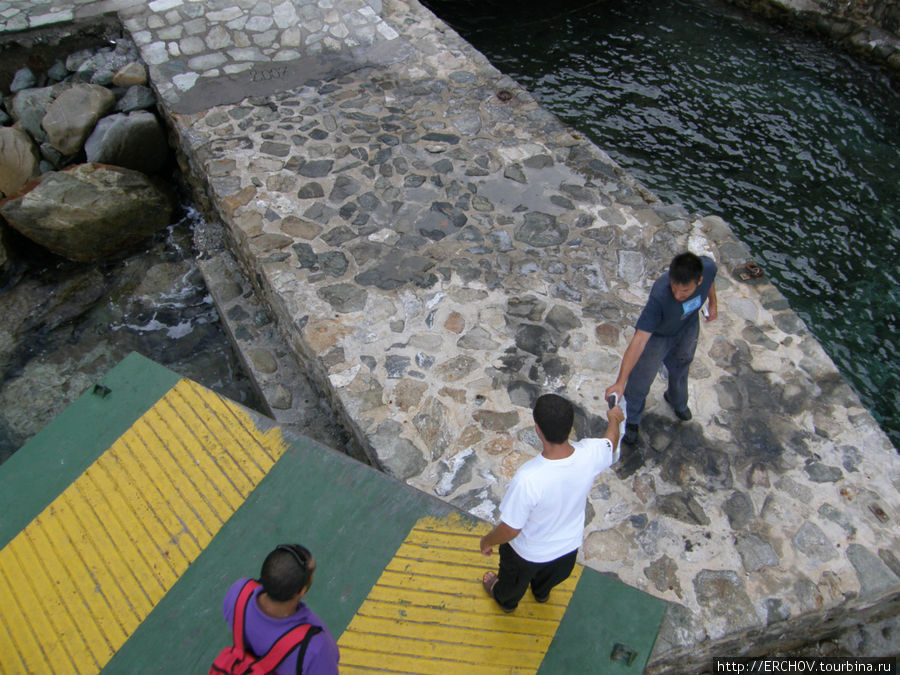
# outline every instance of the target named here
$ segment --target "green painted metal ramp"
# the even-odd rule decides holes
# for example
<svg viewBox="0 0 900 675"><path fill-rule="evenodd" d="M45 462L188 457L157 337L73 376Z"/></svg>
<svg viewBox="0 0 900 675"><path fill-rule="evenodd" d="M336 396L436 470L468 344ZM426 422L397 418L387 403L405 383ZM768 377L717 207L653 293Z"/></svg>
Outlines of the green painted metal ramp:
<svg viewBox="0 0 900 675"><path fill-rule="evenodd" d="M481 590L481 572L497 565L479 554L478 539L490 526L366 466L304 438L284 438L273 423L135 354L128 357L0 468L0 537L4 538L0 559L0 643L5 655L4 672L205 673L217 652L231 640L220 609L225 591L239 577L257 575L263 557L278 543L303 543L317 556L317 575L306 601L330 627L342 650L341 672L490 673L638 673L644 670L665 610L664 602L582 567L541 606L528 596L512 615L503 614Z"/></svg>

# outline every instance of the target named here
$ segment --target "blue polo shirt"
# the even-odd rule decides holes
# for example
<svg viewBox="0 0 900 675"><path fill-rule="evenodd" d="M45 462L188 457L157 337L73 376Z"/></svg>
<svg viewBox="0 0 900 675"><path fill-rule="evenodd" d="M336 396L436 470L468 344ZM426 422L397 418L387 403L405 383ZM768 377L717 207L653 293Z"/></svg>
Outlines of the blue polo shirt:
<svg viewBox="0 0 900 675"><path fill-rule="evenodd" d="M671 290L668 270L654 284L651 290L649 299L637 321L635 328L662 337L671 337L677 334L699 310L707 298L717 272L717 267L714 261L708 257L702 255L701 260L703 267L701 283L692 295L684 302L676 301Z"/></svg>

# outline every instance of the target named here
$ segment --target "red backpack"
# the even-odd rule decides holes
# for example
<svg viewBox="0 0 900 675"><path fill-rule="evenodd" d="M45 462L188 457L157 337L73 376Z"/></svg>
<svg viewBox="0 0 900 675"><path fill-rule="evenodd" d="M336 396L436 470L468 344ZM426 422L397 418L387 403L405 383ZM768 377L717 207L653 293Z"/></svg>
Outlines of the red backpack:
<svg viewBox="0 0 900 675"><path fill-rule="evenodd" d="M210 675L265 675L273 672L278 666L299 644L304 643L299 653L297 673L301 672L302 661L309 638L322 631L320 627L304 624L293 627L279 637L268 651L260 657L256 657L245 643L244 636L245 616L247 605L255 589L260 586L259 582L250 579L243 585L235 604L233 623L233 645L222 650L213 663L209 671Z"/></svg>

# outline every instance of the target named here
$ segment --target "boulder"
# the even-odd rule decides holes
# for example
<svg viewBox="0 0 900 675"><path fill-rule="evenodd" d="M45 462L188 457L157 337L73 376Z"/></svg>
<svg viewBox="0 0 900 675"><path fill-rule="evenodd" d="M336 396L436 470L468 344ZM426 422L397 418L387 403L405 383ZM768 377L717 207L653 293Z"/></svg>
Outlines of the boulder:
<svg viewBox="0 0 900 675"><path fill-rule="evenodd" d="M125 93L119 100L116 105L116 111L121 112L130 112L134 110L147 109L154 107L156 104L156 98L152 91L149 87L141 85L135 85L128 88Z"/></svg>
<svg viewBox="0 0 900 675"><path fill-rule="evenodd" d="M5 226L0 222L0 288L4 287L3 280L7 270L10 260L5 238L6 236L4 232Z"/></svg>
<svg viewBox="0 0 900 675"><path fill-rule="evenodd" d="M41 125L42 121L54 99L62 92L64 85L56 85L54 86L22 90L13 97L9 110L13 119L17 125L29 133L38 143L46 141L47 137L46 133Z"/></svg>
<svg viewBox="0 0 900 675"><path fill-rule="evenodd" d="M37 82L37 79L32 71L28 67L24 67L16 72L9 88L11 93L15 94L22 90L34 87Z"/></svg>
<svg viewBox="0 0 900 675"><path fill-rule="evenodd" d="M142 63L134 61L127 64L115 73L112 79L112 84L117 87L121 87L125 88L137 85L144 85L147 81L147 74L146 69Z"/></svg>
<svg viewBox="0 0 900 675"><path fill-rule="evenodd" d="M60 82L68 77L69 73L65 66L64 62L57 60L47 71L46 75L49 81L54 82Z"/></svg>
<svg viewBox="0 0 900 675"><path fill-rule="evenodd" d="M116 73L129 64L135 61L136 55L125 43L117 43L115 48L101 48L80 64L74 73L74 79L81 81L106 86L112 85Z"/></svg>
<svg viewBox="0 0 900 675"><path fill-rule="evenodd" d="M50 105L42 121L42 125L52 146L64 155L71 156L79 152L98 120L112 110L115 104L115 96L111 91L102 86L90 84L76 84L59 95Z"/></svg>
<svg viewBox="0 0 900 675"><path fill-rule="evenodd" d="M135 111L128 114L121 113L110 115L101 119L87 139L84 146L87 161L121 166L149 174L158 173L165 164L168 154L168 146L165 132L154 114L146 111Z"/></svg>
<svg viewBox="0 0 900 675"><path fill-rule="evenodd" d="M75 273L56 283L48 284L31 278L18 284L6 293L0 294L0 316L4 317L0 325L0 380L5 375L14 354L19 350L27 347L28 339L38 330L49 331L84 314L106 291L106 283L102 274L95 266Z"/></svg>
<svg viewBox="0 0 900 675"><path fill-rule="evenodd" d="M29 135L23 130L12 127L2 127L0 131L0 198L8 197L19 191L27 183L38 175L40 158L37 148Z"/></svg>
<svg viewBox="0 0 900 675"><path fill-rule="evenodd" d="M156 231L169 224L173 208L172 199L147 176L126 168L89 163L77 165L64 171L45 173L34 187L0 206L0 213L12 227L33 241L57 254L73 260L85 262L99 261L125 253Z"/></svg>

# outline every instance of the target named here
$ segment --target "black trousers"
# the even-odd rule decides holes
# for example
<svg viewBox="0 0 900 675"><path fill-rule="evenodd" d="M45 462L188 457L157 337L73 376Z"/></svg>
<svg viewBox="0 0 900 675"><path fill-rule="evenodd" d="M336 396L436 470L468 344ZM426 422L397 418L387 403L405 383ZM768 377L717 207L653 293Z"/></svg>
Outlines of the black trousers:
<svg viewBox="0 0 900 675"><path fill-rule="evenodd" d="M567 579L574 568L577 554L577 549L554 560L542 563L529 562L518 555L509 544L502 544L499 548L500 561L499 566L498 579L493 589L493 597L502 608L511 610L515 608L530 585L536 599L542 600L548 597L552 588Z"/></svg>

